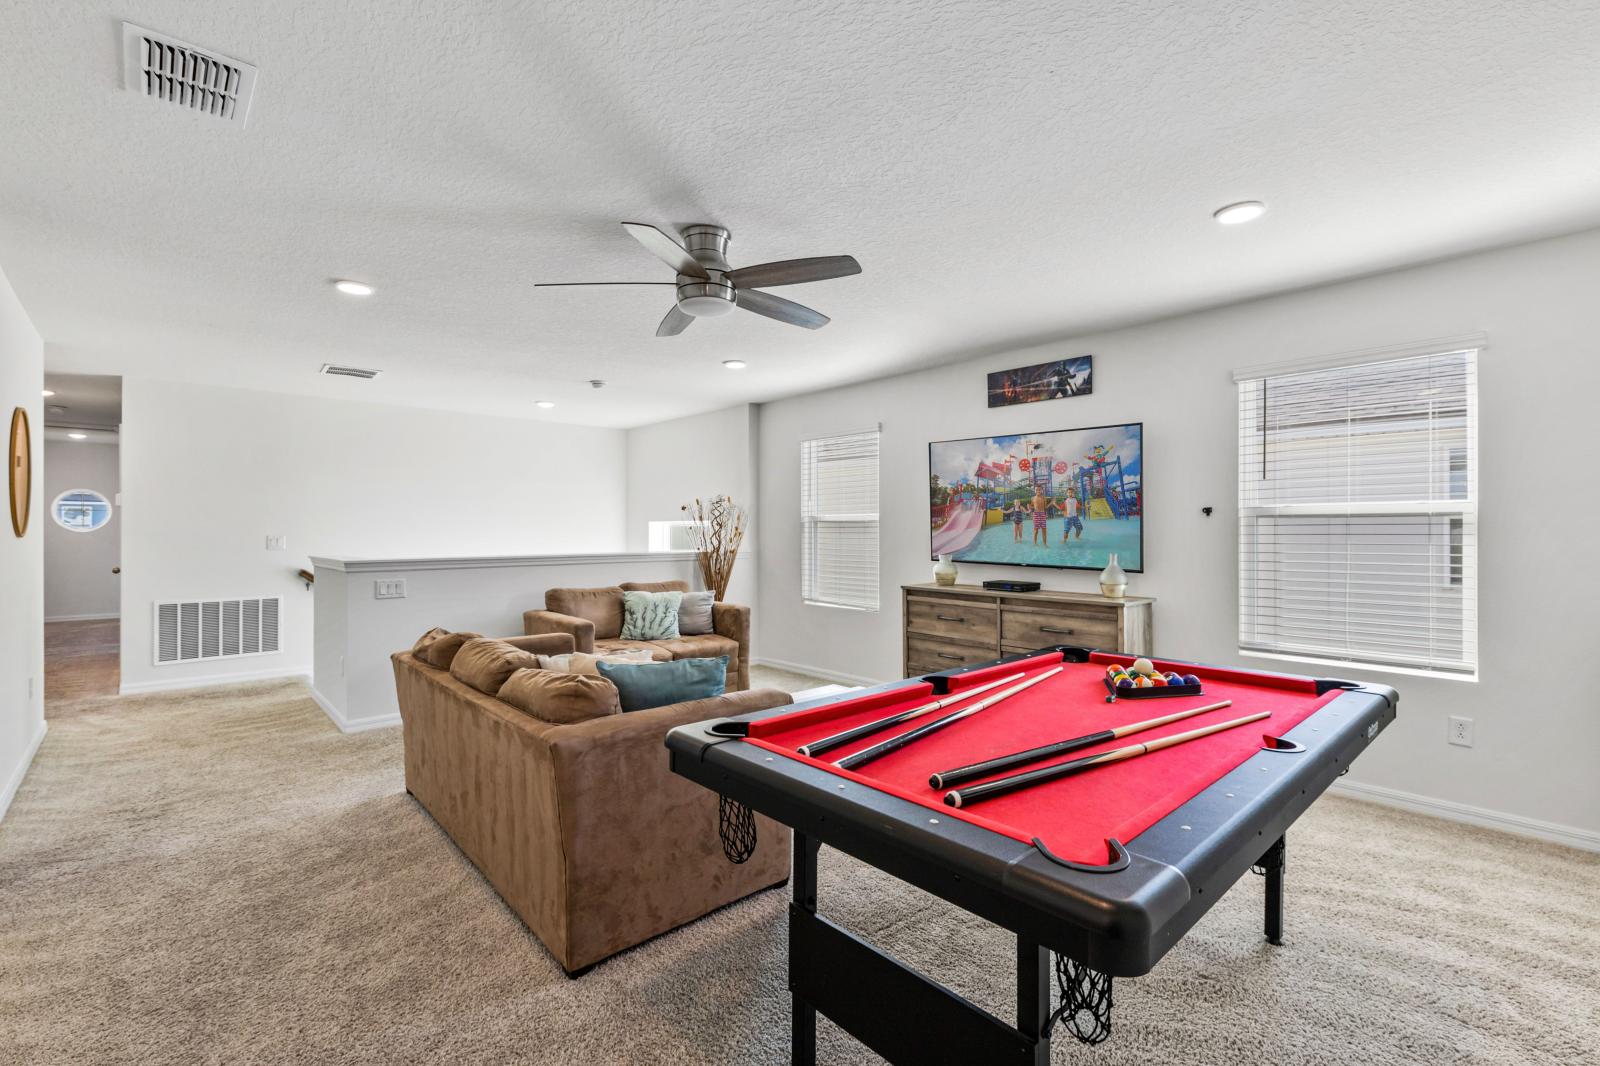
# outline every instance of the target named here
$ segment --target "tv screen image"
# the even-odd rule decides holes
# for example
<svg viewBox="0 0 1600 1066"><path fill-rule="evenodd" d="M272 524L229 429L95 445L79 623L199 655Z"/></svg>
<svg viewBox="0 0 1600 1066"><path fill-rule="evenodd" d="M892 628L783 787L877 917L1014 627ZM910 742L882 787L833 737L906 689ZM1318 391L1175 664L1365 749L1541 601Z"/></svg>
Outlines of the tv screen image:
<svg viewBox="0 0 1600 1066"><path fill-rule="evenodd" d="M1101 570L1114 552L1124 571L1143 572L1142 423L934 442L929 444L931 559L945 553L964 562Z"/></svg>

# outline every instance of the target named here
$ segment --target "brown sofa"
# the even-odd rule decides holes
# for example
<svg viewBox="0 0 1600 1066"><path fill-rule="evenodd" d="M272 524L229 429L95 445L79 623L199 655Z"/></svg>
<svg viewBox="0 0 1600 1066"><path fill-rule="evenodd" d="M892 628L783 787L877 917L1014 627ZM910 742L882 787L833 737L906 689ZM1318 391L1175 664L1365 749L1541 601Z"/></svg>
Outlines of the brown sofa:
<svg viewBox="0 0 1600 1066"><path fill-rule="evenodd" d="M637 648L647 649L656 660L728 656L727 691L741 691L749 689L749 657L750 609L745 606L722 603L713 604L713 634L687 635L671 640L653 641L622 640L624 591L691 591L683 580L651 583L630 582L602 588L552 588L545 592L545 610L530 610L523 614L526 635L564 633L572 636L577 651L589 653Z"/></svg>
<svg viewBox="0 0 1600 1066"><path fill-rule="evenodd" d="M789 866L789 830L759 817L759 845L749 861L737 866L724 857L717 832L718 803L716 795L670 772L664 734L678 725L787 704L789 696L774 690L749 691L643 711L611 714L572 724L552 724L485 693L407 651L392 655L403 727L406 787L570 974L761 889L786 882ZM574 650L569 634L505 638L520 650L555 655Z"/></svg>

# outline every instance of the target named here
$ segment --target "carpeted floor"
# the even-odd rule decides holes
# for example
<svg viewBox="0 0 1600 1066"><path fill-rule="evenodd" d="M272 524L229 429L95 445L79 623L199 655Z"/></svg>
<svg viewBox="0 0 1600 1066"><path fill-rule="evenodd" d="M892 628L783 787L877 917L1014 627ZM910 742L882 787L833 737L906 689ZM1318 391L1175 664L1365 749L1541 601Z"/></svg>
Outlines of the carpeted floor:
<svg viewBox="0 0 1600 1066"><path fill-rule="evenodd" d="M399 729L341 736L295 682L119 699L57 717L0 831L0 1063L709 1063L734 1065L787 1062L784 893L771 891L609 961L571 982L403 789ZM1328 797L1291 834L1287 944L1273 949L1260 938L1261 887L1251 878L1234 889L1147 978L1118 982L1113 1039L1093 1050L1058 1042L1052 1061L1105 1064L1594 1063L1600 1026L1600 857ZM856 862L824 850L821 910L1007 1017L1012 951L1004 934ZM875 1059L824 1021L820 1061L857 1064Z"/></svg>

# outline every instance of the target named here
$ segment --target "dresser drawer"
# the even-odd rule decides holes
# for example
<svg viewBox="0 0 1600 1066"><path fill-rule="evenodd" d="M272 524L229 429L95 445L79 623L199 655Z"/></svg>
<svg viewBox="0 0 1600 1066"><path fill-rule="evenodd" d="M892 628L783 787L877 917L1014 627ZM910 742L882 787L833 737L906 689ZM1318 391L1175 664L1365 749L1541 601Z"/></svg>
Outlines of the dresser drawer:
<svg viewBox="0 0 1600 1066"><path fill-rule="evenodd" d="M1043 610L1008 608L1003 612L1001 622L1003 645L1020 649L1031 649L1060 644L1110 649L1118 647L1118 627L1116 615L1112 612L1087 608L1062 607Z"/></svg>
<svg viewBox="0 0 1600 1066"><path fill-rule="evenodd" d="M995 604L947 599L928 599L908 597L906 604L906 628L910 634L927 636L947 640L980 644L992 653L999 641L999 610Z"/></svg>
<svg viewBox="0 0 1600 1066"><path fill-rule="evenodd" d="M909 634L906 643L906 674L910 676L944 671L949 669L991 661L998 656L995 644L977 645L952 642L915 634Z"/></svg>

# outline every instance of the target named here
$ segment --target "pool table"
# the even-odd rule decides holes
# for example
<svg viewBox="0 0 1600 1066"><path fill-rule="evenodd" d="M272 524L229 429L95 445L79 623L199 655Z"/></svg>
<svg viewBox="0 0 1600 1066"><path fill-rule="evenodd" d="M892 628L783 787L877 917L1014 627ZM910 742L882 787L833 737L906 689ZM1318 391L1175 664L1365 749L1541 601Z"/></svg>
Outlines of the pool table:
<svg viewBox="0 0 1600 1066"><path fill-rule="evenodd" d="M752 808L794 829L789 945L793 1062L810 1065L814 1060L817 1010L894 1063L1047 1063L1051 1032L1064 1027L1083 1042L1097 1042L1109 1035L1112 980L1146 974L1236 881L1253 868L1265 876L1266 937L1281 943L1286 830L1396 716L1397 693L1389 687L1155 659L1155 666L1199 677L1202 693L1168 698L1129 698L1104 684L1110 664L1132 665L1132 657L1060 646L773 710L676 728L666 739L673 771L722 794L724 849L738 859L740 826L753 833ZM1016 1024L1001 1020L818 915L817 853L827 843L1016 934ZM1257 713L1264 720L954 808L930 779L957 767L1223 700L1230 706L1024 767L1030 769ZM1041 675L1043 679L972 715L852 770L836 765L852 754ZM824 738L941 699L943 708L812 757L797 750ZM1052 1003L1052 969L1061 1002Z"/></svg>

